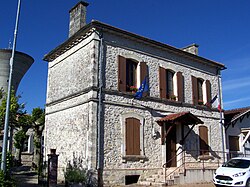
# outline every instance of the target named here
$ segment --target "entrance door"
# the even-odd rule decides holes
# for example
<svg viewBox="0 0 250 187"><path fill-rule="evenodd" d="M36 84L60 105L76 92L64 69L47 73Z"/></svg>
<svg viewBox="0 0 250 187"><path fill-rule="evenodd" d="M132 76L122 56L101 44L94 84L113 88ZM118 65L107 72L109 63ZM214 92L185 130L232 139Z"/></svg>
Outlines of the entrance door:
<svg viewBox="0 0 250 187"><path fill-rule="evenodd" d="M173 126L171 130L167 135L166 140L166 167L175 167L177 166L176 159L176 126ZM167 127L166 131L170 128L170 127Z"/></svg>

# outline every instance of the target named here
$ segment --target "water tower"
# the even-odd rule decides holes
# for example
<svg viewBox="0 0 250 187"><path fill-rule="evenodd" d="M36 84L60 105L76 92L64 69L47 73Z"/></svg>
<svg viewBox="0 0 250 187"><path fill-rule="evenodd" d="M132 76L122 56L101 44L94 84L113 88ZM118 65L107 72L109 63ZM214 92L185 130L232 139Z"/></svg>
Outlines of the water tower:
<svg viewBox="0 0 250 187"><path fill-rule="evenodd" d="M13 65L12 84L12 86L16 93L20 82L22 78L28 70L33 63L34 61L34 59L30 56L24 53L16 51L15 54ZM7 92L9 75L10 67L10 60L12 52L12 50L10 49L0 49L0 88L3 88L4 91Z"/></svg>

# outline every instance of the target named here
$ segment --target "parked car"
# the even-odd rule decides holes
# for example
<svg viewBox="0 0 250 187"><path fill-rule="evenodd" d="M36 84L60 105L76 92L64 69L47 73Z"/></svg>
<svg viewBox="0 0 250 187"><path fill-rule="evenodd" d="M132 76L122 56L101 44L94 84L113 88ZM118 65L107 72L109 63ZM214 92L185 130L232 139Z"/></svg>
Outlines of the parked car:
<svg viewBox="0 0 250 187"><path fill-rule="evenodd" d="M218 168L214 174L213 181L216 187L217 186L232 186L236 187L239 186L250 187L250 158L242 157L237 157L231 159L220 167Z"/></svg>

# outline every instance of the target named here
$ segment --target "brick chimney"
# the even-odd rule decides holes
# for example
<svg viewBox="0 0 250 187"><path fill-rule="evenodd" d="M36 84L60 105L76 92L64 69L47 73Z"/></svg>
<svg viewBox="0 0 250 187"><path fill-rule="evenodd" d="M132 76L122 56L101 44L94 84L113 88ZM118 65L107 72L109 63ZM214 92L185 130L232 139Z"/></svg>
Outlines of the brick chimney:
<svg viewBox="0 0 250 187"><path fill-rule="evenodd" d="M78 3L69 11L70 15L69 32L69 37L70 37L76 33L78 31L84 26L86 25L86 8L89 4L87 2L81 1Z"/></svg>
<svg viewBox="0 0 250 187"><path fill-rule="evenodd" d="M184 51L191 53L195 55L198 55L198 49L199 45L195 44L190 44L192 45L187 46L181 49Z"/></svg>

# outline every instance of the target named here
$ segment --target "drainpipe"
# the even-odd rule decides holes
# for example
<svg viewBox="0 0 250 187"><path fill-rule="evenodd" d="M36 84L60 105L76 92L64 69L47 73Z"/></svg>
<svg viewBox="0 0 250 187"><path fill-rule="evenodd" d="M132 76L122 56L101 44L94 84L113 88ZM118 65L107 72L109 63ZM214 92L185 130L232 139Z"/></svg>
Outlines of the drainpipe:
<svg viewBox="0 0 250 187"><path fill-rule="evenodd" d="M102 139L102 127L103 129L102 123L103 125L102 121L103 107L102 95L103 83L103 38L102 34L99 34L100 39L99 48L99 72L98 76L99 84L98 103L98 118L97 127L97 163L98 181L98 187L102 187L103 185L103 165L102 160L103 162L102 156L103 158L102 151L102 146L103 148Z"/></svg>
<svg viewBox="0 0 250 187"><path fill-rule="evenodd" d="M223 120L224 116L222 112L222 98L221 83L221 78L220 71L218 68L217 72L218 86L219 89L218 90L219 103L221 108L220 113L220 125L221 129L222 145L223 159L223 163L225 163L225 145L224 136L225 132L224 134L224 129Z"/></svg>

